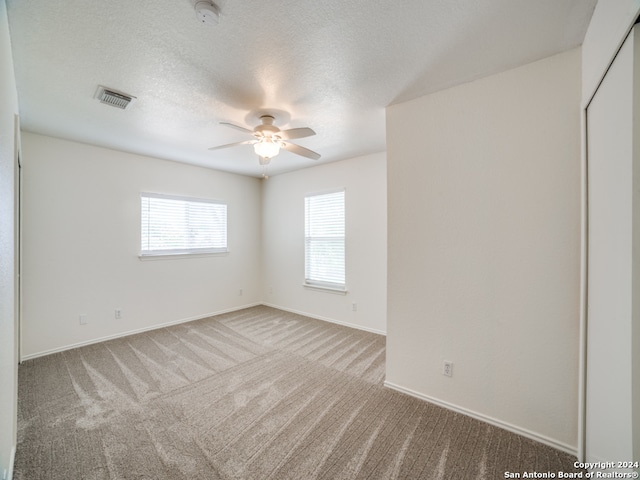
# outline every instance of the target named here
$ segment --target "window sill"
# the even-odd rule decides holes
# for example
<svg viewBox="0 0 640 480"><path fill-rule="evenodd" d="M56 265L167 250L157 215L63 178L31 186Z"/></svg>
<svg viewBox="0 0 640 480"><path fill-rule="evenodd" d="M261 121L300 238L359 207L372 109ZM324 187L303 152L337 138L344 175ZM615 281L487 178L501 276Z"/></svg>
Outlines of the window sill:
<svg viewBox="0 0 640 480"><path fill-rule="evenodd" d="M303 283L303 287L307 289L319 291L339 295L346 295L348 292L346 288L331 287L311 284Z"/></svg>
<svg viewBox="0 0 640 480"><path fill-rule="evenodd" d="M196 253L178 253L156 254L142 254L138 255L139 260L143 261L166 260L184 258L198 258L209 257L224 256L228 255L229 251L228 250L224 252Z"/></svg>

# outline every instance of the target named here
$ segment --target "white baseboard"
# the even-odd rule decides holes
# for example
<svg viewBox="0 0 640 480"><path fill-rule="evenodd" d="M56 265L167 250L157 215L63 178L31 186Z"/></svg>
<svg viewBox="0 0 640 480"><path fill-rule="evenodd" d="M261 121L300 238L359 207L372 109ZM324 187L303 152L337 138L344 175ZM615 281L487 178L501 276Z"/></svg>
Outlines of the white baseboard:
<svg viewBox="0 0 640 480"><path fill-rule="evenodd" d="M551 438L500 420L482 414L435 398L389 382L385 380L384 386L439 406L471 417L484 422L520 435L577 457L577 447L569 445Z"/></svg>
<svg viewBox="0 0 640 480"><path fill-rule="evenodd" d="M24 361L72 349L105 341L132 335L171 326L227 313L261 305L259 302L249 304L187 318L166 322L161 324L153 325L93 339L64 346L23 356L20 361Z"/></svg>
<svg viewBox="0 0 640 480"><path fill-rule="evenodd" d="M381 335L386 336L386 332L379 330L347 322L337 320L293 309L288 308L273 304L262 302L262 305L296 314L332 323L369 332L372 333Z"/></svg>

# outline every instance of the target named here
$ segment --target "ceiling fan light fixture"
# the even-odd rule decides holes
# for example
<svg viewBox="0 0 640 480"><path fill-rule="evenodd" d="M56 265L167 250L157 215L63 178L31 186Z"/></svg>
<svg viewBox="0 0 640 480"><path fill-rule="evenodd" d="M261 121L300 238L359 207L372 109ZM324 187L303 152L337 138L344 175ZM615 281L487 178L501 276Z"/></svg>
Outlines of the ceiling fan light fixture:
<svg viewBox="0 0 640 480"><path fill-rule="evenodd" d="M280 149L284 149L293 154L305 157L314 160L318 160L321 156L317 153L289 141L291 139L303 138L315 135L315 133L311 128L305 127L301 127L283 130L274 125L274 115L264 114L259 117L261 124L255 127L251 130L245 127L226 122L219 122L222 124L242 132L251 136L251 140L248 140L212 147L208 150L215 150L242 145L252 144L254 147L254 152L258 157L259 163L263 168L263 175L266 179L266 167L272 158L279 154Z"/></svg>
<svg viewBox="0 0 640 480"><path fill-rule="evenodd" d="M269 159L279 154L280 146L270 138L265 138L254 144L254 150L257 155L262 158Z"/></svg>

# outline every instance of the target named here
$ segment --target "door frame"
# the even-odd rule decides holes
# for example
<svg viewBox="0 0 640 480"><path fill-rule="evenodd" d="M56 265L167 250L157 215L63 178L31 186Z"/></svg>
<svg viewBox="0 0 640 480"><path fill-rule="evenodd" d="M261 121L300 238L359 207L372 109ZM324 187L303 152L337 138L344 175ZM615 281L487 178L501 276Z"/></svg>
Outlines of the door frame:
<svg viewBox="0 0 640 480"><path fill-rule="evenodd" d="M22 176L21 151L20 122L19 115L14 115L14 320L15 354L16 364L21 363L22 359L22 223L22 200L23 180Z"/></svg>
<svg viewBox="0 0 640 480"><path fill-rule="evenodd" d="M589 226L589 207L588 203L589 189L588 169L589 165L588 150L588 138L587 129L588 109L619 52L636 24L640 22L640 5L638 5L632 15L626 29L622 33L616 47L612 52L608 62L602 72L595 88L590 92L583 92L583 97L581 109L581 149L582 153L581 170L581 254L580 289L580 333L579 356L578 427L578 438L577 453L578 461L582 462L586 461L586 444L587 436L586 427L587 359L588 307L589 265L589 240L588 236Z"/></svg>

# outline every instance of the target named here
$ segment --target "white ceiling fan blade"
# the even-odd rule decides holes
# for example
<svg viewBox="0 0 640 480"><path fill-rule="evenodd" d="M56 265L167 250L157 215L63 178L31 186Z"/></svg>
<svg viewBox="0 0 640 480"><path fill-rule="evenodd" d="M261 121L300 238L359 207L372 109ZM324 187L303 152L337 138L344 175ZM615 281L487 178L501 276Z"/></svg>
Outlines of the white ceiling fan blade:
<svg viewBox="0 0 640 480"><path fill-rule="evenodd" d="M316 134L311 128L305 127L300 128L295 128L286 130L282 130L277 134L283 139L294 139L307 137L312 136Z"/></svg>
<svg viewBox="0 0 640 480"><path fill-rule="evenodd" d="M221 125L225 125L243 132L252 135L254 134L253 130L250 130L244 127L236 125L231 123L225 122L220 122Z"/></svg>
<svg viewBox="0 0 640 480"><path fill-rule="evenodd" d="M242 145L249 144L253 144L257 142L256 140L246 140L248 141L238 142L233 143L212 147L211 147L207 150L215 150Z"/></svg>
<svg viewBox="0 0 640 480"><path fill-rule="evenodd" d="M306 148L300 146L296 144L286 142L286 143L283 142L282 148L292 153L306 157L314 160L318 160L321 156L321 155L317 153Z"/></svg>

